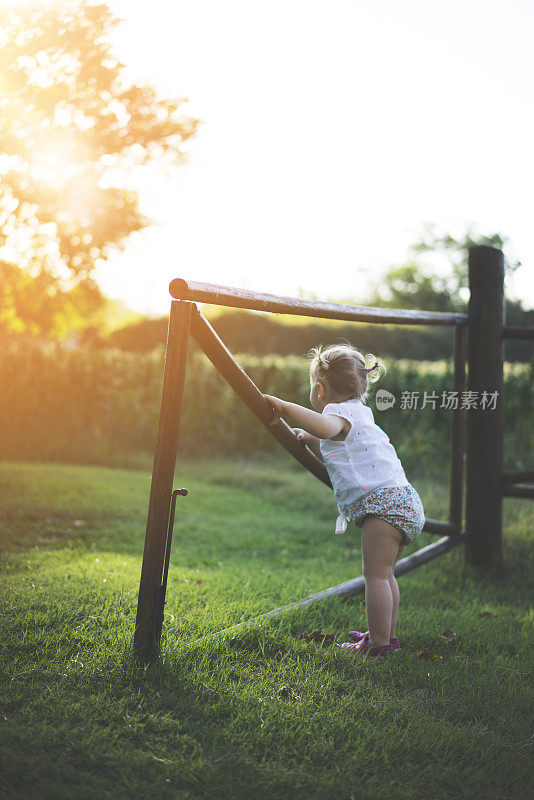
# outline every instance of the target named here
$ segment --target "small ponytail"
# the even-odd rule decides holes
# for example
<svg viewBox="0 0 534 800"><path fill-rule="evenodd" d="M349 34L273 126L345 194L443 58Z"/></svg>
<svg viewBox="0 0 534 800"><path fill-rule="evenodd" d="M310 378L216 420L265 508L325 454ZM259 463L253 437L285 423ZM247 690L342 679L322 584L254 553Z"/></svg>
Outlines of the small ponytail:
<svg viewBox="0 0 534 800"><path fill-rule="evenodd" d="M371 366L364 366L364 369L367 376L368 383L376 383L381 377L387 373L387 369L381 358L377 357L374 354L368 353L364 357L364 365L368 364Z"/></svg>

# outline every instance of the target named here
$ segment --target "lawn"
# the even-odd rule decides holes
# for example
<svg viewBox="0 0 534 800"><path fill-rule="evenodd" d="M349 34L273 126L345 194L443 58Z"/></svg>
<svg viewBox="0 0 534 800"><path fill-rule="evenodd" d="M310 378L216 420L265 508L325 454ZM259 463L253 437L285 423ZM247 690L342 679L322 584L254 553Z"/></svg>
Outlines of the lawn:
<svg viewBox="0 0 534 800"><path fill-rule="evenodd" d="M55 464L0 463L1 614L0 791L1 798L171 798L353 800L388 796L396 800L521 799L533 796L532 762L533 530L534 506L528 499L504 499L503 576L479 575L464 563L461 546L399 578L401 600L397 630L405 648L387 659L358 659L338 647L352 628L367 630L364 595L329 599L217 638L209 634L362 573L360 530L353 527L343 537L332 534L336 511L330 490L290 462L252 460L228 462L178 461L175 485L189 488L189 497L178 499L161 654L157 664L137 673L129 661L141 567L151 469L125 470ZM448 485L409 476L421 495L428 518L447 519ZM324 644L299 637L317 630L335 637ZM437 539L424 532L405 555ZM425 647L434 658L420 656Z"/></svg>

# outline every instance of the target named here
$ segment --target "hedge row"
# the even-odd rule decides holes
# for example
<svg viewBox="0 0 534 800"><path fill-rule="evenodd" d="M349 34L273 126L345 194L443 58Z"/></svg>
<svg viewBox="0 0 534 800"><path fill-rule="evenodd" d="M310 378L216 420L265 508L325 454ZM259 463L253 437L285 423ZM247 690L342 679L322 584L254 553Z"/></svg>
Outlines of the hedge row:
<svg viewBox="0 0 534 800"><path fill-rule="evenodd" d="M153 455L157 434L164 358L162 349L148 354L125 353L117 350L65 349L56 344L42 345L6 346L0 356L0 460L58 461L129 466L135 454ZM442 393L452 391L452 366L443 362L386 361L388 372L373 388L368 400L377 422L389 435L409 476L422 471L446 471L448 463L451 411L439 407ZM280 447L200 352L193 352L189 355L179 451L190 456L270 456L280 452ZM533 406L532 365L505 365L505 469L531 467L532 427L525 424ZM293 356L236 356L261 391L308 405L308 360ZM425 391L438 393L437 409L431 407L411 409L400 407L402 392L419 392L419 407ZM395 395L395 406L383 412L375 408L374 393L381 387Z"/></svg>

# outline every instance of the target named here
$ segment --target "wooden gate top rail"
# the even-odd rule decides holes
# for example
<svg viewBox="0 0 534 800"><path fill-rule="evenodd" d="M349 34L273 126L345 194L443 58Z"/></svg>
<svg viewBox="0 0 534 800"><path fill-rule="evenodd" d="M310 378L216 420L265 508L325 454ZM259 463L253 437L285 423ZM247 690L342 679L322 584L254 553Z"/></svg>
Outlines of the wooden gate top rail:
<svg viewBox="0 0 534 800"><path fill-rule="evenodd" d="M203 283L178 278L171 281L169 288L171 296L177 300L185 300L254 310L266 312L308 316L321 318L380 323L403 324L445 325L467 325L468 315L451 312L434 312L419 310L392 309L362 306L278 296L229 287Z"/></svg>

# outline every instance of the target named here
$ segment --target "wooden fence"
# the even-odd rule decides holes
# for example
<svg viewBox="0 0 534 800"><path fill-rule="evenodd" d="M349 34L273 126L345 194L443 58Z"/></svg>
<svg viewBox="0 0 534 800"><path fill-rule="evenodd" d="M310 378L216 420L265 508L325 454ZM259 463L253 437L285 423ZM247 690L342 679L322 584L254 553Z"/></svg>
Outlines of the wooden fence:
<svg viewBox="0 0 534 800"><path fill-rule="evenodd" d="M273 427L271 405L236 361L197 306L197 302L269 312L373 323L452 326L453 330L453 388L459 401L451 413L451 438L449 512L447 521L426 519L424 530L442 538L396 563L395 575L400 575L464 542L466 560L479 568L502 567L502 496L534 498L534 469L502 473L504 339L509 338L534 339L534 327L504 325L504 257L501 251L484 245L469 248L469 281L470 295L467 314L367 307L283 297L177 279L170 283L171 302L158 433L155 450L134 639L134 655L146 662L159 652L176 496L186 490L173 490L189 337L190 333L220 373L271 434L300 463L327 486L332 487L325 466L282 419ZM236 628L335 595L364 591L363 577L358 577L233 627ZM464 415L466 419L466 511L463 529ZM467 361L467 393L464 387Z"/></svg>

